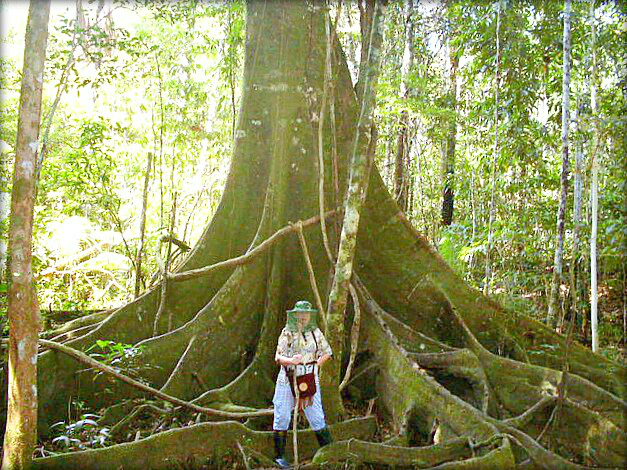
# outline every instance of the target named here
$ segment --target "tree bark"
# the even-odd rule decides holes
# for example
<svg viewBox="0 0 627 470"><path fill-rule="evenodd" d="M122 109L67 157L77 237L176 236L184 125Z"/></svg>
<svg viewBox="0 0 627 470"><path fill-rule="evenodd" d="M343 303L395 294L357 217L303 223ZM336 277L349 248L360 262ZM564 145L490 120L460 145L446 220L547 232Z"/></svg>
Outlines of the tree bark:
<svg viewBox="0 0 627 470"><path fill-rule="evenodd" d="M142 207L140 215L140 240L136 258L135 269L136 267L135 290L135 297L137 298L140 292L143 278L142 267L142 258L144 246L145 227L148 196L148 191L150 180L150 176L152 165L153 153L149 152L147 156L146 167L144 178L144 185L142 203Z"/></svg>
<svg viewBox="0 0 627 470"><path fill-rule="evenodd" d="M590 267L591 285L590 289L592 352L598 352L598 311L597 260L597 241L598 219L598 179L599 165L596 155L599 139L599 130L597 122L598 116L597 87L596 34L595 0L591 0L590 9L590 14L592 21L591 52L592 54L592 72L590 92L591 94L591 111L593 123L593 146L591 154L592 179L591 184L591 199L592 223L590 239Z"/></svg>
<svg viewBox="0 0 627 470"><path fill-rule="evenodd" d="M408 207L409 185L409 158L411 143L409 128L409 114L407 110L403 110L400 117L395 163L394 168L394 189L397 203L402 211L407 211ZM405 31L404 48L401 69L401 78L400 95L401 99L406 100L409 96L409 74L413 68L414 60L414 20L413 16L414 4L413 0L407 0L405 3L405 10L404 14L405 22Z"/></svg>
<svg viewBox="0 0 627 470"><path fill-rule="evenodd" d="M563 256L566 210L568 187L569 161L569 155L570 95L570 79L571 59L570 54L571 44L571 0L565 0L564 5L563 59L562 104L562 131L561 135L562 151L562 162L560 192L560 197L557 215L556 239L554 261L550 295L548 304L547 321L555 322L560 302L560 289L563 279Z"/></svg>
<svg viewBox="0 0 627 470"><path fill-rule="evenodd" d="M15 164L13 180L9 242L10 257L9 266L8 317L10 326L8 374L8 402L6 426L3 446L2 469L29 469L37 436L37 340L40 327L39 311L31 267L33 219L35 202L37 157L41 119L42 93L50 7L50 1L31 0L25 37L24 68L21 89Z"/></svg>
<svg viewBox="0 0 627 470"><path fill-rule="evenodd" d="M5 275L7 259L7 249L8 231L6 226L9 219L10 207L10 203L9 180L8 176L10 171L9 166L8 152L4 149L0 149L0 284L6 281Z"/></svg>
<svg viewBox="0 0 627 470"><path fill-rule="evenodd" d="M253 410L238 412L232 412L221 410L210 409L193 404L168 395L158 390L152 388L140 382L117 371L113 367L100 363L94 359L82 352L59 343L47 340L39 339L39 343L46 348L53 349L61 352L94 369L99 370L117 379L130 385L135 388L177 405L189 408L195 411L214 416L220 416L228 418L241 418L253 416L264 416L272 414L272 410Z"/></svg>
<svg viewBox="0 0 627 470"><path fill-rule="evenodd" d="M501 11L501 3L499 2L497 6L496 31L496 61L495 84L494 134L494 142L492 163L490 176L491 180L491 185L488 221L488 230L486 254L485 281L483 291L485 295L489 295L491 286L492 270L491 252L492 250L493 224L495 216L496 177L498 158L500 152L499 143L499 104L500 70L500 33Z"/></svg>
<svg viewBox="0 0 627 470"><path fill-rule="evenodd" d="M449 73L449 87L447 101L450 114L447 120L447 125L445 141L445 147L442 153L442 163L441 167L442 179L442 207L441 211L442 225L447 226L451 225L453 220L454 206L454 185L455 155L457 123L456 115L457 109L457 79L458 57L456 47L451 45L452 35L450 30L448 34L449 48L449 60L450 64Z"/></svg>
<svg viewBox="0 0 627 470"><path fill-rule="evenodd" d="M570 292L572 316L571 321L575 324L580 320L578 287L580 266L579 259L579 241L582 222L581 220L583 189L584 165L584 158L583 143L578 141L575 158L574 181L573 208L573 242L571 254L570 283ZM581 102L577 105L577 129L581 128L580 123L582 119L583 109L583 99L580 97ZM563 330L564 316L560 321L560 329Z"/></svg>
<svg viewBox="0 0 627 470"><path fill-rule="evenodd" d="M368 53L366 61L360 64L360 78L357 82L363 85L360 103L360 114L355 130L350 168L350 179L344 207L344 217L333 281L329 295L327 311L327 339L337 358L342 358L344 339L344 317L352 274L358 232L362 207L367 191L369 174L374 152L374 144L373 133L368 132L371 127L376 87L381 60L382 27L384 19L384 7L381 1L375 0L369 31ZM341 379L341 360L335 360L328 365L329 373L325 374L326 398L328 405L327 414L332 422L338 419L343 411L342 401L339 392L339 386Z"/></svg>

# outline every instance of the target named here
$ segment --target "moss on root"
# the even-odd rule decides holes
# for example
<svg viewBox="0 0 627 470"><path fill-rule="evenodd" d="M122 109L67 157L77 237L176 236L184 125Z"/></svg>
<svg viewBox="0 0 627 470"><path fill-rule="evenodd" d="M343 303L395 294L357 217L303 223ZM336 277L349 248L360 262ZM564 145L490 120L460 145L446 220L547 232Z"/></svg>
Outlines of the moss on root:
<svg viewBox="0 0 627 470"><path fill-rule="evenodd" d="M245 449L249 448L268 457L272 457L274 452L272 432L254 431L240 423L232 421L227 422L205 423L167 431L136 441L99 449L63 454L57 456L34 459L33 470L109 470L122 468L126 470L163 470L175 468L179 465L186 465L190 467L220 463L225 455L235 455L238 441ZM375 429L375 419L371 417L351 420L332 426L330 430L335 439L345 439L349 437L368 439L373 436ZM298 431L299 445L299 455L308 459L312 457L318 448L316 437L311 430ZM288 455L291 449L290 444L287 449ZM292 442L290 435L288 443Z"/></svg>

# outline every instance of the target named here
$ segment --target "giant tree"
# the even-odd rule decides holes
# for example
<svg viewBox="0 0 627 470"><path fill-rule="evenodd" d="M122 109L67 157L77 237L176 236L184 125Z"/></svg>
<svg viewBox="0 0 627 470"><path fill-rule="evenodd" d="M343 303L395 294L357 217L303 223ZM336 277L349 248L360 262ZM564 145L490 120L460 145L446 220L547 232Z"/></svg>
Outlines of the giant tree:
<svg viewBox="0 0 627 470"><path fill-rule="evenodd" d="M347 190L348 164L359 119L359 102L339 42L332 43L333 115L325 118L321 140L317 123L323 95L327 37L324 17L329 13L322 3L251 1L247 6L247 33L243 89L229 177L218 210L185 262L168 277L167 297L158 286L70 339L66 345L84 351L99 339L138 344L141 380L164 393L212 409L209 422L161 433L121 446L37 459L37 468L167 468L177 462L202 461L244 444L259 456L270 454L270 433L263 433L263 418L252 418L244 424L215 421L219 413L251 412L270 403L276 369L273 359L276 340L285 319L285 309L299 299L314 297L302 246L293 234L302 228L296 221L309 219L303 232L319 292L329 295L333 267L324 249L320 228L311 217L320 215L318 159L321 141L325 175L334 175L333 154L338 156L337 172L342 194L335 194L332 185L325 185L324 206L337 212L322 215L341 219L341 207L334 207ZM342 406L328 408L329 415L339 417L331 428L337 442L316 453L314 463L350 460L428 467L465 460L474 468L505 469L530 459L534 468L582 468L566 459L592 465L619 466L624 460L624 368L567 340L539 322L508 311L465 284L406 219L373 167L360 220L352 281L355 293L354 306L363 312L354 374L342 397L358 408L377 395L376 407L396 434L389 447L370 440L359 420L343 421ZM51 424L63 418L67 404L78 398L93 408L134 406L120 401L140 393L125 383L114 383L75 362L74 358L52 349L40 356L40 434L47 435ZM312 437L304 433L300 455L313 456ZM325 225L333 248L340 239L339 230L331 223ZM344 347L345 354L334 359L342 370L351 348ZM163 313L153 336L154 315L163 309ZM344 322L351 325L350 308ZM350 328L344 328L347 345Z"/></svg>

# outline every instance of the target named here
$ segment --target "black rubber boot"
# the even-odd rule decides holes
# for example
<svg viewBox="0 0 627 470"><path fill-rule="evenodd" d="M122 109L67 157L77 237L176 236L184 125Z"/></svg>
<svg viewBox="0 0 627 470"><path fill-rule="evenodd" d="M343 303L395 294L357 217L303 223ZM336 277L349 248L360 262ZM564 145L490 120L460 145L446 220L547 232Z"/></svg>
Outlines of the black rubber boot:
<svg viewBox="0 0 627 470"><path fill-rule="evenodd" d="M316 431L315 432L320 447L326 446L326 445L331 443L332 442L332 438L329 431L328 427L323 428L323 429Z"/></svg>
<svg viewBox="0 0 627 470"><path fill-rule="evenodd" d="M274 431L274 443L276 456L275 463L281 468L288 469L292 467L286 460L284 456L287 438L287 431Z"/></svg>

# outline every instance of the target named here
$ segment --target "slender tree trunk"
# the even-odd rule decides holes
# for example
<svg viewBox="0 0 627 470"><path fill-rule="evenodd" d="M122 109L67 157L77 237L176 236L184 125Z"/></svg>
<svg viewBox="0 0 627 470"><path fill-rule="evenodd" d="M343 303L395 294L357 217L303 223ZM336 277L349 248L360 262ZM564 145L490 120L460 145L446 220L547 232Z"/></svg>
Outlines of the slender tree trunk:
<svg viewBox="0 0 627 470"><path fill-rule="evenodd" d="M142 207L140 218L140 237L139 246L137 251L136 264L135 295L136 299L139 295L143 278L142 271L142 258L144 246L145 229L146 221L146 215L148 195L148 191L150 180L150 175L152 166L153 154L152 152L148 152L147 158L143 192Z"/></svg>
<svg viewBox="0 0 627 470"><path fill-rule="evenodd" d="M572 320L575 321L579 314L577 284L579 265L579 239L581 227L581 214L583 190L583 174L584 158L583 149L578 148L576 153L574 177L573 214L573 241L570 272L571 307L574 315Z"/></svg>
<svg viewBox="0 0 627 470"><path fill-rule="evenodd" d="M472 223L472 227L471 242L475 241L477 230L477 213L475 197L476 192L475 183L475 172L474 168L471 168L470 193L471 203ZM473 252L470 258L469 267L471 275L474 271L475 261L475 256Z"/></svg>
<svg viewBox="0 0 627 470"><path fill-rule="evenodd" d="M405 163L408 150L408 132L409 116L407 111L402 111L400 118L400 126L397 141L397 146L394 164L394 191L396 202L401 210L407 211L408 205L408 176Z"/></svg>
<svg viewBox="0 0 627 470"><path fill-rule="evenodd" d="M176 225L176 218L177 206L178 192L173 192L173 200L170 218L169 239L167 243L166 256L164 264L163 281L164 285L167 286L167 278L172 262L172 240L175 240L174 232ZM170 309L168 317L168 331L172 330L173 313ZM165 306L167 302L167 297L164 297L160 302ZM167 294L162 291L162 295L164 296Z"/></svg>
<svg viewBox="0 0 627 470"><path fill-rule="evenodd" d="M401 114L396 147L396 159L394 165L394 193L396 197L396 201L401 210L407 211L409 204L409 188L410 184L409 163L409 154L411 147L411 140L409 126L409 113L405 109ZM403 61L401 65L401 98L406 101L409 96L409 74L414 65L414 0L407 0L405 7L405 37L403 53Z"/></svg>
<svg viewBox="0 0 627 470"><path fill-rule="evenodd" d="M622 278L623 294L622 298L623 302L623 333L622 342L624 345L627 341L627 269L626 250L624 249L621 256L622 272ZM627 352L624 348L622 353L623 363L625 363L627 359ZM625 213L627 213L627 208L625 208ZM627 205L627 199L626 201L624 205Z"/></svg>
<svg viewBox="0 0 627 470"><path fill-rule="evenodd" d="M38 305L31 269L33 217L36 185L35 174L39 141L43 79L50 7L50 1L31 0L25 39L24 68L22 78L20 105L12 194L11 219L9 234L10 261L9 266L10 278L8 294L8 315L10 326L9 351L8 408L3 450L2 469L30 469L37 433L37 342L40 325Z"/></svg>
<svg viewBox="0 0 627 470"><path fill-rule="evenodd" d="M360 24L361 42L359 64L360 67L355 88L358 99L361 97L364 87L364 81L366 77L363 73L363 65L367 63L368 55L369 52L370 34L374 12L375 0L358 0L357 4L360 14Z"/></svg>
<svg viewBox="0 0 627 470"><path fill-rule="evenodd" d="M598 299L597 276L597 238L598 216L598 175L599 167L597 158L593 154L592 161L591 203L592 213L592 222L590 244L590 250L591 290L590 300L591 310L591 324L592 346L593 353L598 351Z"/></svg>
<svg viewBox="0 0 627 470"><path fill-rule="evenodd" d="M597 240L598 218L598 177L599 167L598 160L596 156L598 146L599 132L597 121L598 108L596 86L597 75L596 42L595 1L592 0L590 6L590 15L592 23L591 49L592 53L592 72L590 94L591 92L591 109L593 124L593 142L591 154L592 164L591 199L592 218L591 223L590 250L590 262L591 290L590 295L592 348L593 352L598 352L598 313L597 260Z"/></svg>
<svg viewBox="0 0 627 470"><path fill-rule="evenodd" d="M582 210L584 170L585 159L584 150L584 138L580 135L583 127L585 110L590 90L590 76L588 72L591 63L592 43L592 36L590 40L591 46L586 53L584 64L585 76L583 90L578 96L576 111L576 128L577 144L575 160L573 205L573 243L571 259L570 280L570 294L573 316L572 321L576 324L581 322L581 332L584 336L586 321L580 307L584 302L580 300L580 293L582 285L581 273L583 269L583 258L580 262L580 253L579 242L582 223Z"/></svg>
<svg viewBox="0 0 627 470"><path fill-rule="evenodd" d="M409 157L411 141L409 134L409 114L406 109L401 113L397 143L397 149L395 162L394 181L395 198L401 210L407 211L408 207L409 189L410 184L409 165L407 165ZM401 98L406 101L409 94L409 89L408 76L413 67L414 59L413 47L414 37L413 0L407 0L405 6L405 32L404 49L401 68L401 83L400 90Z"/></svg>
<svg viewBox="0 0 627 470"><path fill-rule="evenodd" d="M570 284L571 304L573 315L572 321L576 323L578 318L580 320L579 306L578 283L580 266L579 259L579 239L581 227L581 220L583 189L584 156L583 147L583 142L579 141L577 146L575 162L574 181L573 210L573 242L571 259L570 278ZM580 102L577 108L577 127L580 127L579 122L581 121L583 112L583 97L580 97Z"/></svg>
<svg viewBox="0 0 627 470"><path fill-rule="evenodd" d="M71 77L76 59L75 53L77 48L82 43L86 30L90 28L86 24L83 6L81 0L76 0L76 19L72 36L71 45L66 63L56 88L56 94L53 102L45 118L42 133L42 137L40 140L40 150L38 156L38 162L36 170L36 180L38 181L48 149L48 141L54 120L55 114L62 97L66 90Z"/></svg>
<svg viewBox="0 0 627 470"><path fill-rule="evenodd" d="M442 210L441 208L442 225L447 226L451 225L453 219L454 205L454 173L457 121L456 118L457 96L457 84L456 80L458 64L457 49L451 45L451 34L449 30L449 50L450 66L448 100L448 106L451 114L448 120L447 133L444 150L442 154Z"/></svg>
<svg viewBox="0 0 627 470"><path fill-rule="evenodd" d="M563 254L566 210L568 187L569 159L569 132L570 111L569 107L570 73L571 65L570 61L571 37L571 0L565 0L564 5L563 59L562 108L562 132L561 136L562 148L561 192L557 216L557 229L553 271L547 318L550 323L555 321L560 302L560 288L563 278Z"/></svg>
<svg viewBox="0 0 627 470"><path fill-rule="evenodd" d="M366 193L372 154L372 131L369 139L375 95L375 91L380 65L384 7L380 1L376 0L372 10L371 23L368 29L369 37L367 59L360 65L358 97L361 97L361 109L354 136L348 189L344 206L345 212L334 276L329 296L327 312L327 336L336 358L329 366L329 373L324 375L328 391L325 396L332 403L329 411L331 422L344 412L338 387L341 379L341 362L344 338L344 316L348 294L348 288L352 277L354 257L361 210Z"/></svg>
<svg viewBox="0 0 627 470"><path fill-rule="evenodd" d="M500 54L500 27L501 5L499 1L497 12L496 39L496 63L495 86L494 135L495 133L492 165L491 172L491 184L487 242L486 253L485 281L483 291L485 295L489 295L492 271L491 260L492 238L492 229L495 213L496 176L499 148L499 114L498 110L499 106L499 96Z"/></svg>

